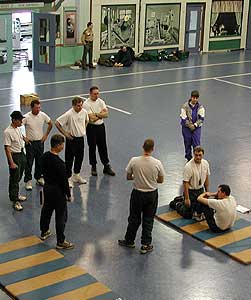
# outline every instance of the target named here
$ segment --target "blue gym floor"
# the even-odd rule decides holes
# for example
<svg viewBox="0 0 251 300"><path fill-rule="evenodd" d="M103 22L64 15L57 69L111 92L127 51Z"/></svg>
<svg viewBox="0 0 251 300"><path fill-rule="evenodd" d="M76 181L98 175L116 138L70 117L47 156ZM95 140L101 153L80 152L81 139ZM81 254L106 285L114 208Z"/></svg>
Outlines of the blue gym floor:
<svg viewBox="0 0 251 300"><path fill-rule="evenodd" d="M207 111L202 133L202 144L205 148L205 157L211 164L210 190L216 190L218 183L228 183L239 204L250 207L251 179L251 161L250 157L251 133L251 54L249 51L192 56L186 62L172 63L168 62L146 63L135 62L131 68L118 69L103 67L85 72L68 68L59 68L55 73L29 72L25 69L11 74L0 74L0 115L2 132L10 123L9 116L12 110L20 110L19 95L23 93L37 92L42 100L42 109L54 120L71 106L71 100L74 95L87 95L90 86L95 85L100 86L101 96L110 107L110 114L106 122L107 135L111 164L117 174L115 178L103 176L101 163L98 167L98 178L91 177L88 161L87 143L82 173L89 183L73 188L74 202L69 205L69 218L66 228L66 238L76 243L76 248L66 253L66 257L70 262L85 268L88 272L127 300L181 300L201 300L250 299L251 266L244 266L223 254L188 236L165 226L156 220L153 235L154 250L151 254L140 255L138 251L140 244L140 231L138 236L136 249L125 249L117 246L117 239L123 238L127 224L131 183L125 180L125 168L130 158L141 154L141 146L145 138L154 137L156 144L154 155L163 162L167 175L164 182L159 189L159 206L166 204L180 193L183 167L185 163L183 142L179 120L180 107L189 98L191 90L198 89L201 95L200 100ZM29 196L22 212L14 212L8 199L8 170L3 147L1 152L0 185L0 243L33 234L39 235L39 218L40 214L39 189L35 184L32 192L25 192L22 181L21 190ZM47 241L50 246L55 246L55 236ZM3 294L0 300L10 299ZM30 109L22 108L24 113ZM48 140L45 149L49 149ZM54 126L53 133L57 132Z"/></svg>

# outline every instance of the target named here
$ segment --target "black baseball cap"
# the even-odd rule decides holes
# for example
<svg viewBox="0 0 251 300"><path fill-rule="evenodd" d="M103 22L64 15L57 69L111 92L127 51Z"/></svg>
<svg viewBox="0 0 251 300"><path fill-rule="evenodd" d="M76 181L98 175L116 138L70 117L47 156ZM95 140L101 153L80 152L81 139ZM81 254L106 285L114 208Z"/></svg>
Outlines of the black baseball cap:
<svg viewBox="0 0 251 300"><path fill-rule="evenodd" d="M13 111L10 115L11 119L18 120L22 120L24 117L20 111Z"/></svg>

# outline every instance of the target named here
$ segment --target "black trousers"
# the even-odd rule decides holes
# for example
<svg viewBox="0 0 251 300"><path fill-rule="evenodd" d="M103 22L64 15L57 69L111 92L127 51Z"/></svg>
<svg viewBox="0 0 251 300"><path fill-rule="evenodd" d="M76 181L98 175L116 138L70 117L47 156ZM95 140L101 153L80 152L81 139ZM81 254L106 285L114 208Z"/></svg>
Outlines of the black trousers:
<svg viewBox="0 0 251 300"><path fill-rule="evenodd" d="M49 229L50 223L53 211L55 210L55 221L56 227L57 243L63 243L65 239L64 231L67 220L67 204L65 195L63 194L58 186L49 185L45 184L44 189L44 203L41 211L40 222L40 227L41 233L46 233Z"/></svg>
<svg viewBox="0 0 251 300"><path fill-rule="evenodd" d="M67 139L66 138L65 156L65 160L67 177L70 178L72 174L72 169L73 163L74 161L74 173L76 174L80 173L84 156L84 137L74 137L73 140Z"/></svg>
<svg viewBox="0 0 251 300"><path fill-rule="evenodd" d="M203 205L202 203L202 210L204 214L208 225L211 231L216 232L214 233L224 232L229 230L229 228L224 230L220 229L217 225L214 218L214 213L215 213L213 209L206 205Z"/></svg>
<svg viewBox="0 0 251 300"><path fill-rule="evenodd" d="M106 135L105 126L104 124L98 125L88 124L86 129L88 146L89 146L89 161L91 166L96 166L97 162L96 155L96 146L97 146L100 158L101 161L103 165L105 165L109 164L108 152L107 150Z"/></svg>
<svg viewBox="0 0 251 300"><path fill-rule="evenodd" d="M204 192L204 189L202 188L194 190L190 189L189 190L189 197L191 202L191 206L189 207L186 206L185 203L180 204L182 205L177 206L177 212L182 216L187 219L191 219L193 215L194 212L196 212L199 214L203 213L202 212L202 204L197 201L198 196Z"/></svg>
<svg viewBox="0 0 251 300"><path fill-rule="evenodd" d="M82 66L85 67L86 67L87 63L87 53L89 56L89 65L93 65L92 61L93 55L93 42L86 42L86 46L85 44L83 48L82 63Z"/></svg>
<svg viewBox="0 0 251 300"><path fill-rule="evenodd" d="M14 202L18 201L19 191L19 183L21 179L22 178L26 163L26 158L24 153L23 151L19 153L12 153L12 157L14 162L18 167L15 169L10 169L9 167L9 197L10 201Z"/></svg>
<svg viewBox="0 0 251 300"><path fill-rule="evenodd" d="M137 230L142 222L142 234L141 241L142 245L150 245L152 241L152 232L155 214L157 209L158 203L158 190L153 191L149 192L143 192L133 189L130 200L130 214L128 220L128 224L127 231L124 239L130 243L133 243L136 237Z"/></svg>
<svg viewBox="0 0 251 300"><path fill-rule="evenodd" d="M24 182L27 182L32 179L32 168L34 160L35 160L35 167L34 178L37 180L42 177L42 157L44 150L44 143L40 141L33 141L30 143L25 145L26 153L26 157L27 161L25 169L25 173Z"/></svg>

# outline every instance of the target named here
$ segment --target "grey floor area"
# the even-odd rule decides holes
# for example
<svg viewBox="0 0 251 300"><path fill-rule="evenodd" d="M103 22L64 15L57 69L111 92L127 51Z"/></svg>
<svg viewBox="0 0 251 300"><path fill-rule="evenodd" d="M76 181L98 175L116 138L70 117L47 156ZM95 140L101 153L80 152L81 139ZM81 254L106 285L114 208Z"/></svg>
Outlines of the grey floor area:
<svg viewBox="0 0 251 300"><path fill-rule="evenodd" d="M108 144L111 163L117 174L114 178L103 176L100 163L97 178L91 178L86 145L82 175L87 178L88 184L73 188L74 201L69 207L69 218L66 229L66 237L77 245L75 249L65 253L67 259L76 264L83 267L100 281L104 283L126 300L182 300L220 300L231 299L242 300L250 298L251 267L242 265L223 254L190 237L155 221L153 234L154 250L150 255L139 255L140 239L140 232L138 233L137 248L133 250L120 248L116 240L123 237L127 223L131 183L125 180L125 167L130 158L141 154L141 146L145 138L153 137L156 143L155 156L163 162L167 174L165 182L159 189L159 206L166 204L180 193L183 167L185 163L183 143L179 121L180 106L188 99L191 90L198 89L201 95L200 100L206 108L206 117L202 133L202 144L205 148L205 157L210 162L211 170L210 188L215 191L219 183L228 183L239 204L250 207L251 182L251 169L250 151L251 141L251 52L230 52L190 57L186 62L172 63L168 62L146 63L135 62L131 68L117 69L102 67L85 72L68 68L60 68L55 73L31 72L25 70L8 74L0 75L0 104L1 132L9 123L9 115L12 110L19 109L19 94L30 92L38 92L42 101L42 108L53 120L71 106L71 100L74 95L87 95L90 85L98 85L106 102L110 107L110 114L106 122ZM39 188L34 186L33 191L27 194L28 200L24 205L24 212L13 212L8 197L8 170L3 148L0 154L1 159L0 178L0 243L31 234L39 235L39 217L40 213ZM55 237L47 241L51 246L55 246ZM21 108L25 113L29 108ZM21 190L25 193L22 182Z"/></svg>

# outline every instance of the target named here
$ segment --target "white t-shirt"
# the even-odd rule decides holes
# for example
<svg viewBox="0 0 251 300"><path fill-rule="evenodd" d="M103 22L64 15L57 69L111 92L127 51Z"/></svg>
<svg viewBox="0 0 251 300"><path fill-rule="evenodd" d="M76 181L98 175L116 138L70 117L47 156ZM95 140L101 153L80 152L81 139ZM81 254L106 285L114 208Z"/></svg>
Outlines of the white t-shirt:
<svg viewBox="0 0 251 300"><path fill-rule="evenodd" d="M69 133L74 137L81 137L85 135L86 133L86 124L89 120L89 118L86 110L84 109L77 113L74 109L75 108L72 108L56 119L56 120L63 128L64 126Z"/></svg>
<svg viewBox="0 0 251 300"><path fill-rule="evenodd" d="M134 188L140 191L147 192L156 190L158 185L157 180L158 176L164 176L164 169L162 163L157 159L151 156L141 156L137 157L133 157L129 162L126 168L126 172L130 174L133 174L134 178Z"/></svg>
<svg viewBox="0 0 251 300"><path fill-rule="evenodd" d="M9 146L11 151L14 153L20 153L24 147L24 143L22 135L20 128L15 128L11 125L5 129L4 134L4 144L5 146Z"/></svg>
<svg viewBox="0 0 251 300"><path fill-rule="evenodd" d="M32 114L32 112L29 112L26 114L24 116L23 122L22 122L25 127L26 137L31 141L36 141L41 140L44 134L43 132L43 128L44 124L48 124L50 121L50 117L46 114L45 113L40 111L37 115Z"/></svg>
<svg viewBox="0 0 251 300"><path fill-rule="evenodd" d="M84 102L84 107L86 110L88 114L95 113L100 113L103 109L107 109L107 107L105 103L102 99L99 98L95 101L94 101L89 98ZM90 124L97 125L103 124L104 123L103 119L99 119L95 122L90 122Z"/></svg>
<svg viewBox="0 0 251 300"><path fill-rule="evenodd" d="M228 198L222 199L208 199L208 205L216 211L214 215L214 217L216 224L220 229L224 230L232 227L234 224L236 217L236 202L233 196L230 195Z"/></svg>
<svg viewBox="0 0 251 300"><path fill-rule="evenodd" d="M183 175L183 181L189 182L189 189L199 189L203 187L206 179L206 177L210 175L210 171L209 164L205 159L202 159L200 164L196 164L194 161L194 158L193 158L185 165Z"/></svg>

